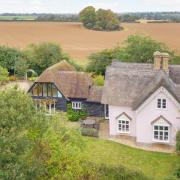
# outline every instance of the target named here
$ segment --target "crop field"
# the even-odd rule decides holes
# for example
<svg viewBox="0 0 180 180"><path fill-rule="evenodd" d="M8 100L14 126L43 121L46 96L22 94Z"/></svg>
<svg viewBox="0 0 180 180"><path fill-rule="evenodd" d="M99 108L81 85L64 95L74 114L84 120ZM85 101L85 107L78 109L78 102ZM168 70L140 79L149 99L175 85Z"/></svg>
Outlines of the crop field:
<svg viewBox="0 0 180 180"><path fill-rule="evenodd" d="M138 34L149 35L154 39L161 42L166 43L168 47L180 53L180 23L160 23L140 24L136 23L130 24L122 24L124 31L108 32L104 32L88 30L83 27L80 23L69 23L47 22L0 22L0 44L7 45L12 47L23 48L32 43L47 42L54 42L59 44L63 49L67 53L74 59L80 63L84 63L87 58L91 53L100 51L107 48L112 48L118 45L122 45L122 43L129 35L137 33Z"/></svg>

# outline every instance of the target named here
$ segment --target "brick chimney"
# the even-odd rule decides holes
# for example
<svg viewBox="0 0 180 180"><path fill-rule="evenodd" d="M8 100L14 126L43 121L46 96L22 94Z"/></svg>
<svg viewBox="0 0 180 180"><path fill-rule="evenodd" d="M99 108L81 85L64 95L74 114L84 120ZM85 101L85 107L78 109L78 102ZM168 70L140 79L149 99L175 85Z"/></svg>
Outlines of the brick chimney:
<svg viewBox="0 0 180 180"><path fill-rule="evenodd" d="M159 70L161 69L167 72L168 74L169 72L169 63L170 57L168 53L162 53L158 51L154 53L154 68L155 70Z"/></svg>

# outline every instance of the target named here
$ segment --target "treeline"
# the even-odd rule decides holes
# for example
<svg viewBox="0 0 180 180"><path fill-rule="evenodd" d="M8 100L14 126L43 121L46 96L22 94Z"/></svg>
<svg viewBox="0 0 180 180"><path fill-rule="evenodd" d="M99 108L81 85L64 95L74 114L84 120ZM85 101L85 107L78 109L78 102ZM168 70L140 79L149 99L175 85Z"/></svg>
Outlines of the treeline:
<svg viewBox="0 0 180 180"><path fill-rule="evenodd" d="M137 63L153 63L153 53L157 51L170 53L171 59L170 63L173 64L180 64L180 56L175 53L175 52L171 50L164 44L154 40L151 37L138 35L131 35L125 40L123 44L125 46L118 46L114 48L110 49L107 49L100 52L91 54L89 57L89 62L87 66L87 71L92 72L96 74L105 75L106 67L111 64L113 60L124 62Z"/></svg>
<svg viewBox="0 0 180 180"><path fill-rule="evenodd" d="M140 19L153 20L160 20L166 22L164 21L175 22L180 22L180 12L144 12L140 13L139 12L135 13L130 13L118 14L118 15L122 22L133 22Z"/></svg>
<svg viewBox="0 0 180 180"><path fill-rule="evenodd" d="M53 65L63 60L67 61L71 64L78 70L81 68L76 63L72 61L68 55L63 52L59 45L52 43L45 42L45 43L36 44L32 44L30 45L26 48L22 50L16 49L17 48L12 48L5 46L0 46L0 76L2 79L2 81L6 79L7 77L7 72L12 77L24 78L27 74L28 71L32 72L29 74L37 76L40 75L43 71L52 65Z"/></svg>
<svg viewBox="0 0 180 180"><path fill-rule="evenodd" d="M29 20L28 18L29 16L31 20L36 21L48 21L67 22L80 22L80 18L78 14L54 14L48 13L50 14L43 13L39 14L35 13L29 14L22 14L16 13L18 14L10 13L3 13L5 14L0 14L0 17L3 17L3 19L0 18L0 20L9 20L9 16L14 18L10 19L11 21L12 19L15 21L22 20L26 21L26 19ZM117 14L118 18L121 22L134 22L140 19L155 20L160 20L166 22L166 21L173 22L180 22L180 12L144 12L140 13L136 12L138 13L119 13ZM33 19L31 18L32 16L33 18ZM17 17L19 18L16 18ZM25 17L27 18L24 18Z"/></svg>

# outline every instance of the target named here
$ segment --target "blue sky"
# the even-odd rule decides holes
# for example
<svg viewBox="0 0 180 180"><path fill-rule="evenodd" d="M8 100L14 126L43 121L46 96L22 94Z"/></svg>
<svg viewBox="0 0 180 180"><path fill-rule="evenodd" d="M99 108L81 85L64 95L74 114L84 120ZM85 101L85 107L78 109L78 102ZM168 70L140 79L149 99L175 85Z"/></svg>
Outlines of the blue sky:
<svg viewBox="0 0 180 180"><path fill-rule="evenodd" d="M94 7L99 8L111 9L117 12L135 12L142 11L140 12L151 11L180 11L180 0L0 0L0 13L8 12L17 13L34 13L32 12L41 13L77 13L83 8L89 5L93 5Z"/></svg>

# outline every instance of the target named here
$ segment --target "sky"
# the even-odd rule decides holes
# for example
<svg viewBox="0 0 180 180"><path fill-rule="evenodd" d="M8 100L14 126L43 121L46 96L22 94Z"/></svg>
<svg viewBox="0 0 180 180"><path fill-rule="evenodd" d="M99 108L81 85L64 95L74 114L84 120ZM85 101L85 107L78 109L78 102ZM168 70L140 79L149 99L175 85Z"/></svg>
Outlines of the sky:
<svg viewBox="0 0 180 180"><path fill-rule="evenodd" d="M0 0L0 13L54 13L77 13L82 9L87 6L91 5L97 8L111 9L112 10L116 12L122 13L123 12L133 12L166 11L180 11L180 0Z"/></svg>

